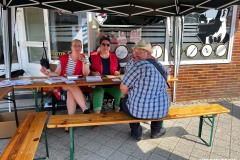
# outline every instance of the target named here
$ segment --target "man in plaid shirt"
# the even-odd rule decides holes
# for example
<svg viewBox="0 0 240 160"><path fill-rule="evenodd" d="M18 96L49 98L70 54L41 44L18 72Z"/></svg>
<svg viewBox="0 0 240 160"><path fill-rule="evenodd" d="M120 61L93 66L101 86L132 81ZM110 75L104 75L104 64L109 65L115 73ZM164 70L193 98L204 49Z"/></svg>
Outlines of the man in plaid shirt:
<svg viewBox="0 0 240 160"><path fill-rule="evenodd" d="M143 119L156 119L161 118L167 115L169 109L170 103L168 95L166 89L166 82L164 78L161 74L153 64L147 61L147 59L151 59L151 45L148 41L140 40L133 49L134 49L134 63L130 70L126 73L120 86L123 95L128 95L128 99L124 98L122 102L121 110L126 113L127 113L136 118ZM152 121L151 124L151 138L156 138L161 136L165 134L166 130L162 125L162 121ZM142 128L140 123L131 123L130 125L131 131L131 135L138 140L142 140ZM158 63L163 70L167 73L164 67L159 63Z"/></svg>

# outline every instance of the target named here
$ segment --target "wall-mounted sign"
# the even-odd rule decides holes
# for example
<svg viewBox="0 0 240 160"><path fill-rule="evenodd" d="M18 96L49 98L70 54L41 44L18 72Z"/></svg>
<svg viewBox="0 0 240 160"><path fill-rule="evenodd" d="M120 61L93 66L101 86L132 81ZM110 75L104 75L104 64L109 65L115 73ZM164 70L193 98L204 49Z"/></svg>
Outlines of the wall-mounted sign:
<svg viewBox="0 0 240 160"><path fill-rule="evenodd" d="M115 52L116 56L120 59L125 59L127 57L128 53L128 48L124 45L120 45L116 47Z"/></svg>
<svg viewBox="0 0 240 160"><path fill-rule="evenodd" d="M161 46L160 45L156 45L152 47L152 54L151 54L153 57L158 58L162 56L163 52L163 50Z"/></svg>
<svg viewBox="0 0 240 160"><path fill-rule="evenodd" d="M95 16L94 17L99 24L102 25L104 25L102 24L106 21L107 17L107 14L105 13L95 13Z"/></svg>
<svg viewBox="0 0 240 160"><path fill-rule="evenodd" d="M198 52L198 49L196 45L192 44L188 46L186 50L186 55L188 58L192 58L196 56Z"/></svg>
<svg viewBox="0 0 240 160"><path fill-rule="evenodd" d="M118 41L118 45L119 44L125 45L127 43L126 32L122 31L119 31Z"/></svg>
<svg viewBox="0 0 240 160"><path fill-rule="evenodd" d="M59 52L52 50L51 51L51 60L59 60L59 56L66 55L64 54L68 54L71 52Z"/></svg>
<svg viewBox="0 0 240 160"><path fill-rule="evenodd" d="M212 45L207 44L203 46L201 51L201 55L204 57L209 57L211 54L213 50L211 46Z"/></svg>
<svg viewBox="0 0 240 160"><path fill-rule="evenodd" d="M141 39L141 35L142 29L140 28L138 29L132 30L130 33L130 42L138 43Z"/></svg>
<svg viewBox="0 0 240 160"><path fill-rule="evenodd" d="M229 8L225 8L225 9L218 10L212 9L209 10L200 14L198 18L199 22L198 27L198 33L197 35L203 44L221 43L225 43L229 41L229 35L227 32L227 25L226 27L227 21L227 17L230 9Z"/></svg>

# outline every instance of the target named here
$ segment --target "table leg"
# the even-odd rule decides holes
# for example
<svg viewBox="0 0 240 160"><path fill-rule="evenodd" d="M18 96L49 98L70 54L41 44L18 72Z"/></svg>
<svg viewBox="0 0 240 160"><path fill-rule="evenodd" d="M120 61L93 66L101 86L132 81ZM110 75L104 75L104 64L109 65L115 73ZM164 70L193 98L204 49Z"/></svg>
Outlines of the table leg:
<svg viewBox="0 0 240 160"><path fill-rule="evenodd" d="M38 102L38 97L37 88L34 88L34 92L35 104L35 109L37 113L39 111Z"/></svg>
<svg viewBox="0 0 240 160"><path fill-rule="evenodd" d="M71 127L69 128L70 138L70 160L74 160L74 134L73 127Z"/></svg>
<svg viewBox="0 0 240 160"><path fill-rule="evenodd" d="M12 91L12 101L13 103L15 116L17 128L19 125L18 116L17 111L15 98L14 89Z"/></svg>
<svg viewBox="0 0 240 160"><path fill-rule="evenodd" d="M41 88L41 111L45 110L44 109L44 105L43 96L43 88Z"/></svg>
<svg viewBox="0 0 240 160"><path fill-rule="evenodd" d="M15 98L14 90L12 90L12 94L10 98L4 98L2 99L8 100L12 102L14 107L14 111L16 124L17 128L19 125L18 117L16 105Z"/></svg>

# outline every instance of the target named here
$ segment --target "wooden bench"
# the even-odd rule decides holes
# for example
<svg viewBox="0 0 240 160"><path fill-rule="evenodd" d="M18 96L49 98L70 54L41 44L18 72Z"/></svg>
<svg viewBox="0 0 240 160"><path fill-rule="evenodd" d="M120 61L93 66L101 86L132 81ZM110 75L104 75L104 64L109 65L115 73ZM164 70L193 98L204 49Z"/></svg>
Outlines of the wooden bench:
<svg viewBox="0 0 240 160"><path fill-rule="evenodd" d="M50 128L56 128L71 127L69 128L70 134L70 159L73 160L74 158L74 138L73 127L88 126L100 125L121 124L140 122L154 121L163 120L167 120L184 118L195 117L200 117L198 138L201 138L206 145L211 146L212 142L213 132L215 119L216 115L230 112L229 110L222 106L218 104L207 104L209 105L194 106L178 108L170 108L169 112L166 117L165 117L161 119L150 120L136 119L122 112L117 112L97 114L76 114L71 116L67 115L52 115L49 120L47 127ZM210 138L210 142L208 143L203 139L202 138L202 133L203 123L207 120L211 121L210 122L211 129Z"/></svg>
<svg viewBox="0 0 240 160"><path fill-rule="evenodd" d="M45 123L48 115L48 112L36 112L34 113L29 113L17 129L17 130L11 139L4 151L0 159L5 160L31 160L34 158L42 133L43 129L46 131L46 127ZM48 150L48 148L46 136L46 132L43 135L45 139L46 151L47 157L49 157ZM42 158L37 158L40 159L44 159Z"/></svg>

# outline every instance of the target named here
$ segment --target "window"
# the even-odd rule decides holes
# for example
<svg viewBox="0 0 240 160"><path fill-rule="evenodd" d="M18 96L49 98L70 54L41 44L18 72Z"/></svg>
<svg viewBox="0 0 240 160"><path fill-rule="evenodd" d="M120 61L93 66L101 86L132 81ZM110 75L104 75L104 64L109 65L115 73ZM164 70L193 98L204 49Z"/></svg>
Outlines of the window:
<svg viewBox="0 0 240 160"><path fill-rule="evenodd" d="M128 56L124 59L119 59L120 65L123 66L125 65L133 51L132 52L132 48L139 40L143 39L149 41L156 49L152 55L156 57L160 61L166 61L166 55L164 51L165 45L166 29L165 25L164 20L156 18L152 18L144 19L140 17L127 17L129 18L119 17L109 16L106 21L103 25L99 25L95 19L93 22L95 29L95 33L94 33L96 41L93 51L96 51L100 45L99 42L100 37L104 35L109 37L111 41L111 45L110 52L116 52L116 49L120 49L118 47L122 45L128 48ZM125 55L125 50L124 53ZM115 53L118 54L120 53Z"/></svg>
<svg viewBox="0 0 240 160"><path fill-rule="evenodd" d="M29 42L41 42L46 41L45 34L44 22L43 9L30 7L28 8L24 8L24 14L26 33L26 40ZM28 58L30 63L34 63L39 64L39 61L42 57L43 51L43 47L27 46L28 52Z"/></svg>
<svg viewBox="0 0 240 160"><path fill-rule="evenodd" d="M58 11L54 10L49 10L49 26L50 36L51 56L51 60L58 60L59 56L66 53L70 51L71 43L73 39L79 39L82 41L83 47L83 52L86 53L88 52L88 48L87 29L87 24L86 13L73 14L63 13L59 13Z"/></svg>

